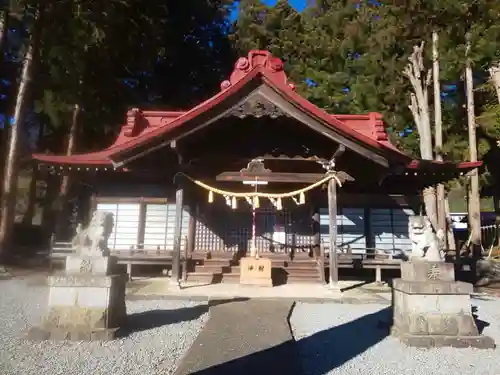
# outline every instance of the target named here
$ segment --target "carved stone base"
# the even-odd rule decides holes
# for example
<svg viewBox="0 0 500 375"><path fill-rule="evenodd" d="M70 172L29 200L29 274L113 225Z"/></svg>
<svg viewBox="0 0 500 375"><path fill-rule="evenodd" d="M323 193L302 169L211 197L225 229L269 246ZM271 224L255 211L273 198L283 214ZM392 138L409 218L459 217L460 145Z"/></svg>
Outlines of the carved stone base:
<svg viewBox="0 0 500 375"><path fill-rule="evenodd" d="M66 274L83 274L104 275L108 275L115 272L116 267L117 263L117 258L113 256L87 256L71 255L66 258L66 269L65 267Z"/></svg>
<svg viewBox="0 0 500 375"><path fill-rule="evenodd" d="M127 280L125 275L100 276L88 274L51 276L48 280L49 292L48 310L40 326L30 330L27 337L37 339L45 339L94 340L103 339L107 340L114 338L118 328L124 325L126 321L125 288Z"/></svg>
<svg viewBox="0 0 500 375"><path fill-rule="evenodd" d="M472 284L455 281L453 265L440 262L419 262L407 262L402 264L402 278L393 280L392 298L393 318L392 334L396 336L409 346L427 347L444 346L454 346L458 347L471 346L479 348L491 348L495 346L494 342L491 338L480 335L472 313L470 296L473 290Z"/></svg>
<svg viewBox="0 0 500 375"><path fill-rule="evenodd" d="M245 257L240 259L240 283L247 285L266 286L271 287L273 286L271 273L272 269L272 263L270 259L264 258L260 258L258 259L250 257Z"/></svg>

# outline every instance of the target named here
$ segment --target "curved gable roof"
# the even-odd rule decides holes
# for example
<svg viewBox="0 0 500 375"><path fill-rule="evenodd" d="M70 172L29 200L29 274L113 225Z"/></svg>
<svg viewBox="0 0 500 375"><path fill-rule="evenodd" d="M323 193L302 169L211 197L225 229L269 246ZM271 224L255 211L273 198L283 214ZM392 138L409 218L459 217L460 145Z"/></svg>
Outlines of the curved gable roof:
<svg viewBox="0 0 500 375"><path fill-rule="evenodd" d="M187 132L194 131L202 116L207 118L216 117L241 96L242 91L248 92L258 89L259 85L264 85L269 88L277 95L299 110L299 112L316 120L346 140L363 146L390 159L402 162L410 168L418 168L419 163L397 149L389 140L381 115L377 113L370 113L366 115L332 115L319 108L298 94L293 83L289 82L283 68L283 62L266 51L250 51L247 57L239 58L229 79L221 82L221 91L209 99L188 111L178 112L151 111L143 112L138 109L133 109L127 113L127 120L114 144L104 150L98 152L69 156L61 156L36 154L32 156L41 162L56 164L119 165L134 157L135 150L147 148L157 148ZM462 164L463 168L472 168L482 165L478 162Z"/></svg>

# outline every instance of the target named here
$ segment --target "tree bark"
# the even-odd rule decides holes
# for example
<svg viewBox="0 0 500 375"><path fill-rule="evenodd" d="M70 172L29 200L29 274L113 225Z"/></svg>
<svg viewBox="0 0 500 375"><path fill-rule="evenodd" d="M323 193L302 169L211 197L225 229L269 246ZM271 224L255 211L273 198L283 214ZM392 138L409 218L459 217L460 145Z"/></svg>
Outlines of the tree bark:
<svg viewBox="0 0 500 375"><path fill-rule="evenodd" d="M409 79L414 92L410 95L411 102L409 107L415 120L420 140L420 152L423 160L433 160L432 134L430 120L428 97L428 89L432 76L431 70L425 71L423 60L424 43L414 47L413 53L409 58L409 63L402 73ZM426 187L423 192L423 197L426 213L430 220L435 231L439 228L437 206L436 192L434 187Z"/></svg>
<svg viewBox="0 0 500 375"><path fill-rule="evenodd" d="M4 49L6 45L7 41L8 27L8 15L9 17L8 9L0 9L0 65L3 61L4 55Z"/></svg>
<svg viewBox="0 0 500 375"><path fill-rule="evenodd" d="M479 181L479 176L477 168L471 171L469 189L469 223L471 234L471 240L473 255L479 258L481 250L481 233L480 210ZM466 67L465 72L466 86L467 111L470 158L471 163L477 161L477 150L476 127L474 107L473 84L472 67L472 63L469 56L471 47L471 43L469 35L467 37L466 60Z"/></svg>
<svg viewBox="0 0 500 375"><path fill-rule="evenodd" d="M66 221L66 211L68 199L68 195L71 187L71 176L69 171L62 178L58 200L59 200L56 230L56 236L60 235L64 229L64 225ZM74 154L76 147L76 141L78 134L79 126L79 117L81 110L80 104L75 104L73 108L72 119L68 137L68 142L66 151L66 155L70 156Z"/></svg>
<svg viewBox="0 0 500 375"><path fill-rule="evenodd" d="M39 170L38 165L35 164L32 168L32 173L29 190L28 206L23 216L23 225L32 225L35 214L36 209L37 197L37 185L39 174ZM44 129L44 124L40 121L39 128L38 137L36 146L38 150L38 148L41 143L43 137Z"/></svg>
<svg viewBox="0 0 500 375"><path fill-rule="evenodd" d="M434 30L432 34L432 48L433 70L434 104L435 136L435 145L436 161L443 161L442 149L443 145L442 118L442 109L440 85L439 47L439 37L437 31ZM445 204L445 189L444 184L441 183L436 186L437 210L437 216L438 228L442 230L444 234L447 232L447 220ZM445 235L444 240L444 247L447 248L448 242L447 236Z"/></svg>
<svg viewBox="0 0 500 375"><path fill-rule="evenodd" d="M500 105L500 62L498 62L491 67L490 67L489 71L491 80L495 88L497 94L497 98Z"/></svg>
<svg viewBox="0 0 500 375"><path fill-rule="evenodd" d="M447 196L444 202L446 217L446 228L447 246L448 250L453 251L455 251L455 255L456 253L456 243L455 239L452 225L450 217L450 216L449 200Z"/></svg>
<svg viewBox="0 0 500 375"><path fill-rule="evenodd" d="M17 187L19 151L19 143L25 116L26 107L28 99L28 92L30 88L32 77L32 72L34 65L34 60L38 55L40 40L41 17L43 14L43 10L40 6L35 17L33 32L27 49L16 101L14 116L14 122L11 128L3 182L3 193L1 201L0 226L0 256L3 260L10 255L12 235L12 230L15 218L15 211Z"/></svg>

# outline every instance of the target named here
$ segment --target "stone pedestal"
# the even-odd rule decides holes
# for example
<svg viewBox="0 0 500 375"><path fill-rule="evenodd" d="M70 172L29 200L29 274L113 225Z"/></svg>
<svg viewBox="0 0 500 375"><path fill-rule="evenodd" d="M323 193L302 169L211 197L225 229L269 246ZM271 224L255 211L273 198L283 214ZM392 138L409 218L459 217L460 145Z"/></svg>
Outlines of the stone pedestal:
<svg viewBox="0 0 500 375"><path fill-rule="evenodd" d="M258 259L250 257L245 257L240 259L240 283L247 285L266 286L271 287L273 286L271 274L272 268L272 263L270 259L264 258L260 258Z"/></svg>
<svg viewBox="0 0 500 375"><path fill-rule="evenodd" d="M117 331L126 321L125 293L127 278L125 274L113 274L116 267L116 258L99 256L80 256L72 255L66 259L66 272L60 275L56 275L48 277L49 293L48 310L40 326L31 329L28 334L28 338L37 339L84 340L109 340L115 338Z"/></svg>
<svg viewBox="0 0 500 375"><path fill-rule="evenodd" d="M480 335L472 313L470 295L473 291L472 284L455 281L454 265L450 263L438 262L413 261L402 263L401 270L402 278L393 280L392 298L393 318L392 334L400 339L409 346L424 347L437 347L446 346L463 347L494 348L495 344L492 338Z"/></svg>

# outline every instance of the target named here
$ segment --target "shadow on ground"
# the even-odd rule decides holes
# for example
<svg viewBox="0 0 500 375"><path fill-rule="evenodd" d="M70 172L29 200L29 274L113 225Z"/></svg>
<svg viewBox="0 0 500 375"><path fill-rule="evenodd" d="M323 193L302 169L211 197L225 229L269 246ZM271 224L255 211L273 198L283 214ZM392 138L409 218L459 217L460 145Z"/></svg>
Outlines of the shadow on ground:
<svg viewBox="0 0 500 375"><path fill-rule="evenodd" d="M263 373L270 374L286 374L297 375L301 374L314 375L323 375L349 361L384 339L389 333L389 323L391 319L391 310L389 307L369 315L364 316L342 325L319 332L297 341L291 340L280 345L241 358L192 373L198 375L231 375L235 374L242 375ZM290 354L294 351L298 355L304 368L289 368Z"/></svg>
<svg viewBox="0 0 500 375"><path fill-rule="evenodd" d="M489 327L491 324L487 322L480 319L479 320L478 313L479 312L477 306L472 306L472 314L476 325L478 329L479 334L481 335L486 327Z"/></svg>
<svg viewBox="0 0 500 375"><path fill-rule="evenodd" d="M199 318L204 314L208 312L210 307L222 304L236 302L240 302L248 300L247 298L235 298L233 299L217 299L208 301L208 303L200 304L195 306L170 310L149 310L144 312L129 314L127 316L127 322L125 327L121 329L119 337L125 337L135 332L139 332L164 326L173 324L195 320Z"/></svg>

